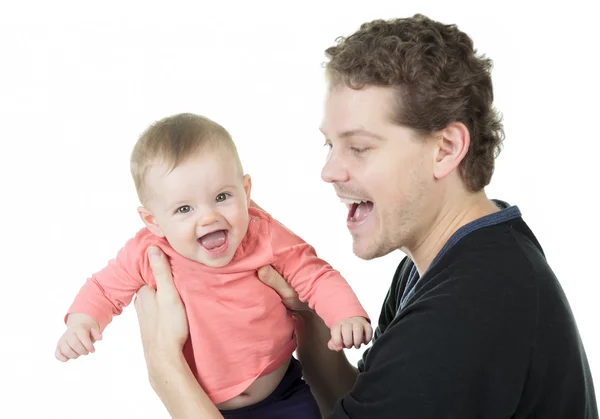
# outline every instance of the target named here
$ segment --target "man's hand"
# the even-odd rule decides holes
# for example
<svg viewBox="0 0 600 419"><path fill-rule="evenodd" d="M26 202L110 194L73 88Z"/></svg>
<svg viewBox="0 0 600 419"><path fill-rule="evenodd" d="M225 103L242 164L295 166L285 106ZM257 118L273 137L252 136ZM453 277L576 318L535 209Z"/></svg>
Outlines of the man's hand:
<svg viewBox="0 0 600 419"><path fill-rule="evenodd" d="M223 416L201 388L183 356L182 350L189 334L188 323L184 306L173 282L171 271L167 258L157 247L150 247L147 252L156 283L157 291L145 285L138 290L135 304L150 381L153 388L167 409L172 418L190 418L223 419Z"/></svg>
<svg viewBox="0 0 600 419"><path fill-rule="evenodd" d="M283 304L289 309L296 312L306 311L310 310L307 304L300 301L297 293L285 279L273 268L269 265L261 267L258 271L258 277L264 284L272 288L276 292L278 293L281 298Z"/></svg>
<svg viewBox="0 0 600 419"><path fill-rule="evenodd" d="M336 323L331 329L331 339L328 343L328 348L335 351L341 351L344 347L348 349L354 347L358 349L363 344L367 344L372 338L373 332L372 327L366 318L361 317L352 317Z"/></svg>
<svg viewBox="0 0 600 419"><path fill-rule="evenodd" d="M348 363L343 351L335 351L328 348L328 344L331 340L331 332L321 318L304 303L299 300L296 292L275 269L268 265L260 268L258 274L260 280L279 294L284 305L295 313L296 339L298 344L297 355L303 367L303 377L310 386L324 417L328 416L337 400L352 389L358 375L358 370Z"/></svg>
<svg viewBox="0 0 600 419"><path fill-rule="evenodd" d="M149 262L155 278L157 291L146 285L139 289L134 303L137 313L141 336L147 363L151 364L154 356L173 358L179 357L189 334L188 324L185 309L173 282L170 266L165 255L157 247L149 247L148 252Z"/></svg>

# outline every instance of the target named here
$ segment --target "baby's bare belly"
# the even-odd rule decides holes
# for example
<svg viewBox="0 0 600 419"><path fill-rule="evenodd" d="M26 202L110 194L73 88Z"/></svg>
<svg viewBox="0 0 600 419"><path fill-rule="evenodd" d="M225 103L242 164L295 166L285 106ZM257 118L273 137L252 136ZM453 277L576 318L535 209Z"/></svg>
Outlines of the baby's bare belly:
<svg viewBox="0 0 600 419"><path fill-rule="evenodd" d="M286 372L290 362L289 358L285 363L272 372L257 379L243 392L239 395L227 401L217 404L217 408L221 410L229 410L236 409L254 404L264 399L272 393L281 381Z"/></svg>

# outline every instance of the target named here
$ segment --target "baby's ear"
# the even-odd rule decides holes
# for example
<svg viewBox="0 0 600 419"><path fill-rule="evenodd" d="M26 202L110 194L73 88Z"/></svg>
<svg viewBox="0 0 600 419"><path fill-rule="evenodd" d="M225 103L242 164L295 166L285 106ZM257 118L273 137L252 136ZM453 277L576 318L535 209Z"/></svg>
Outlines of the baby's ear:
<svg viewBox="0 0 600 419"><path fill-rule="evenodd" d="M246 174L243 179L243 184L246 196L247 205L248 207L250 206L251 196L251 192L252 184L250 175Z"/></svg>
<svg viewBox="0 0 600 419"><path fill-rule="evenodd" d="M139 206L137 210L140 217L143 222L153 235L163 238L164 234L161 229L158 225L151 211L143 206Z"/></svg>

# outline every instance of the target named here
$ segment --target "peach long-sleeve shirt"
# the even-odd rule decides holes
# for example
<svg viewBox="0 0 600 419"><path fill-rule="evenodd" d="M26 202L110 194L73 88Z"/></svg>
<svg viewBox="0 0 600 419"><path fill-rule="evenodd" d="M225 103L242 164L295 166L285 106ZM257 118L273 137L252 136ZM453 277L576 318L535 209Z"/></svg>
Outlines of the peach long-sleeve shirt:
<svg viewBox="0 0 600 419"><path fill-rule="evenodd" d="M212 268L186 258L175 252L165 239L155 236L146 228L139 231L104 268L90 277L81 288L67 313L84 313L95 319L102 330L130 303L136 291L144 284L157 287L145 251L151 244L160 247L170 260L174 283L186 308L191 336L184 348L184 355L199 383L214 403L220 403L239 395L258 377L273 371L291 356L296 347L293 321L278 295L257 278L257 268L270 263L297 291L301 300L307 302L329 327L341 320L356 316L369 318L351 288L338 272L317 256L314 249L263 211L250 207L250 222L247 233L229 265L219 268Z"/></svg>

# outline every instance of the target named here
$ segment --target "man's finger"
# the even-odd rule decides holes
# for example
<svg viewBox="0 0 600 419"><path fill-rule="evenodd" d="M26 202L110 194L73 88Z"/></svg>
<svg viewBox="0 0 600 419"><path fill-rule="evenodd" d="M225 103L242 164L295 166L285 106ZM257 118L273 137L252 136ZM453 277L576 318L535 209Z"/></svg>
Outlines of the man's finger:
<svg viewBox="0 0 600 419"><path fill-rule="evenodd" d="M151 287L147 285L142 285L144 286L140 287L136 293L136 297L134 303L135 304L145 304L145 301L151 300L153 299L155 295L155 291Z"/></svg>
<svg viewBox="0 0 600 419"><path fill-rule="evenodd" d="M252 200L250 202L250 207L253 207L258 209L264 211L263 208L262 208L258 205Z"/></svg>
<svg viewBox="0 0 600 419"><path fill-rule="evenodd" d="M278 272L269 265L261 267L258 271L258 276L260 280L268 286L274 289L284 300L297 298L297 294L295 290L290 286Z"/></svg>
<svg viewBox="0 0 600 419"><path fill-rule="evenodd" d="M179 296L173 282L171 268L165 256L161 250L154 246L150 246L147 251L150 265L156 282L156 286L157 290L160 290L160 295L166 298L179 298ZM139 290L138 295L139 297Z"/></svg>
<svg viewBox="0 0 600 419"><path fill-rule="evenodd" d="M146 318L146 314L156 304L155 299L156 291L149 286L144 284L137 292L134 302L134 306L140 323Z"/></svg>

